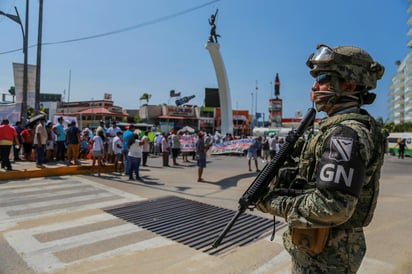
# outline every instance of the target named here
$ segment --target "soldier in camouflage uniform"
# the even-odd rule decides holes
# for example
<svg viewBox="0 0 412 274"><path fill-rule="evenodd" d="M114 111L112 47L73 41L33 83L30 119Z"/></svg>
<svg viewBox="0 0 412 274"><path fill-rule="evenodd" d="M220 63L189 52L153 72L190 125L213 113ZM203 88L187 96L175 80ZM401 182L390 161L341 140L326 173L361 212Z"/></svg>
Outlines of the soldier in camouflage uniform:
<svg viewBox="0 0 412 274"><path fill-rule="evenodd" d="M292 256L292 273L356 273L359 268L366 251L366 246L363 228L370 223L375 209L379 188L380 173L384 155L385 137L381 126L360 106L373 103L376 95L370 92L384 73L384 67L374 61L366 51L352 46L343 46L332 48L325 45L319 45L316 52L309 57L307 64L310 68L310 74L316 79L310 94L317 110L325 112L328 116L319 122L319 132L304 143L299 154L294 167L281 170L273 183L275 187L268 191L256 205L259 210L284 218L288 225L288 230L284 233L283 240L285 248ZM290 189L301 188L300 192L296 191L280 191L283 186Z"/></svg>

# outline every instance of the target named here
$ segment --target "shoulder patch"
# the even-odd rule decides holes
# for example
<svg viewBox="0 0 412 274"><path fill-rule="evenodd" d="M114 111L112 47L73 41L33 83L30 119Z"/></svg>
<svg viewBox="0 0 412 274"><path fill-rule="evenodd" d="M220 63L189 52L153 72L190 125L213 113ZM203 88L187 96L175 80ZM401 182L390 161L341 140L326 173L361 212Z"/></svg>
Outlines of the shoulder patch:
<svg viewBox="0 0 412 274"><path fill-rule="evenodd" d="M353 138L342 136L332 136L330 144L331 145L329 158L338 161L344 161L346 162L350 160L352 150L353 142Z"/></svg>
<svg viewBox="0 0 412 274"><path fill-rule="evenodd" d="M360 156L361 143L360 145L357 134L351 127L341 125L334 129L323 145L323 149L321 157L318 164L316 178L318 188L335 190L358 197L363 186L363 181L365 177L365 166Z"/></svg>

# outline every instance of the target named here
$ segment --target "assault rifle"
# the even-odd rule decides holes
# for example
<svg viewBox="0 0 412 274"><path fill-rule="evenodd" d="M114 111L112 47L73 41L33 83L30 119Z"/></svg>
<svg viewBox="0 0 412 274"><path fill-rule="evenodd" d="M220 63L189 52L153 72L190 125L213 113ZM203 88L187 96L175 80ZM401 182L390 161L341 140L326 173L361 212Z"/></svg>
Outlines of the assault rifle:
<svg viewBox="0 0 412 274"><path fill-rule="evenodd" d="M283 165L285 161L290 154L296 142L304 133L309 126L313 124L316 114L316 110L310 107L308 111L296 129L290 131L286 139L279 152L275 156L260 172L246 191L239 200L239 206L237 212L212 245L215 248L219 246L225 236L242 213L243 213L248 209L253 210L259 200L267 189L270 183L277 174L279 170Z"/></svg>

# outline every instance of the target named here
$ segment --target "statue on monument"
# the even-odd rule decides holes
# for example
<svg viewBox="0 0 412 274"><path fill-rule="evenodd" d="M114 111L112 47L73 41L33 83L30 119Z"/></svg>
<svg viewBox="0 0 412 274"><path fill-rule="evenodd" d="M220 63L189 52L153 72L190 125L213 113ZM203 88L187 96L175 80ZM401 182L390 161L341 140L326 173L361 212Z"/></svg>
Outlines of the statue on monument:
<svg viewBox="0 0 412 274"><path fill-rule="evenodd" d="M209 39L208 40L209 43L218 43L218 39L217 38L221 36L218 34L216 34L216 28L215 21L217 16L218 10L217 8L215 14L212 14L208 20L209 21L209 25L211 26Z"/></svg>

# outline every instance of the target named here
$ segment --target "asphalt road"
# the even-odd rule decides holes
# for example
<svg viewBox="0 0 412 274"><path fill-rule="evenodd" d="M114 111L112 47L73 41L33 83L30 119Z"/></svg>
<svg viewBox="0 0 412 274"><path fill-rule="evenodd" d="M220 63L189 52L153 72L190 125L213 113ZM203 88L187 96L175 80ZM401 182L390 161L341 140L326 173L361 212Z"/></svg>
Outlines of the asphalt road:
<svg viewBox="0 0 412 274"><path fill-rule="evenodd" d="M252 243L238 247L219 255L211 255L117 218L103 210L126 204L173 196L237 211L238 200L258 173L248 171L246 159L238 156L212 156L209 160L203 176L206 182L197 182L197 170L193 162L183 164L179 158L180 166L161 167L161 157L149 157L149 166L140 168L145 182L129 181L127 177L114 173L104 174L100 177L88 175L51 177L0 182L0 273L290 273L290 256L284 251L281 241L282 228L271 243L268 235ZM373 221L365 230L368 249L359 273L409 273L412 266L412 247L408 236L412 228L412 180L412 158L402 160L387 155L382 173L380 197ZM248 213L269 219L268 215L254 211Z"/></svg>

